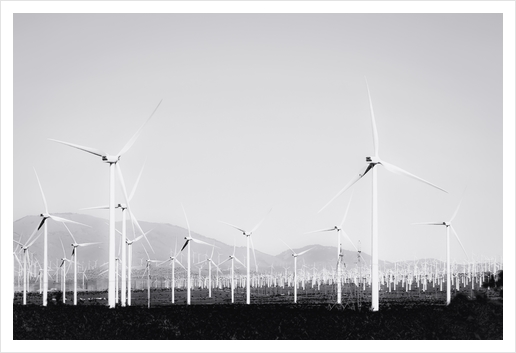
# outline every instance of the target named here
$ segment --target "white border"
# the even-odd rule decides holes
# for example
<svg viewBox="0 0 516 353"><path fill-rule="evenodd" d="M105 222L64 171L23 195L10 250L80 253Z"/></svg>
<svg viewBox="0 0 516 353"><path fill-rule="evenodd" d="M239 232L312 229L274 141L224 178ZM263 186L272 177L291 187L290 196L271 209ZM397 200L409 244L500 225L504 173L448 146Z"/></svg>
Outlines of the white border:
<svg viewBox="0 0 516 353"><path fill-rule="evenodd" d="M156 1L142 2L136 1L96 2L28 1L1 1L1 78L1 181L2 249L11 249L13 190L13 145L12 140L13 92L13 13L20 13L257 13L495 13L503 13L504 19L503 33L504 51L504 135L504 201L504 265L510 270L515 268L514 256L515 242L514 212L515 208L514 190L515 172L515 125L514 120L515 74L514 70L515 60L515 5L514 1L440 1L436 2L422 1L370 1L366 2L314 1L282 1L274 2L248 1L244 2L226 1L209 1L175 2ZM1 351L35 351L48 352L109 351L131 352L140 351L205 351L221 352L282 350L280 351L389 351L398 352L451 350L468 352L495 351L515 352L516 348L514 337L514 283L506 280L506 296L504 312L504 341L465 341L452 342L382 341L375 343L371 341L346 342L336 341L255 341L251 343L244 341L184 341L151 345L146 341L80 341L75 343L58 344L54 341L12 341L12 281L2 281L1 322ZM12 262L9 251L3 251L7 256L2 256L2 278L11 278Z"/></svg>

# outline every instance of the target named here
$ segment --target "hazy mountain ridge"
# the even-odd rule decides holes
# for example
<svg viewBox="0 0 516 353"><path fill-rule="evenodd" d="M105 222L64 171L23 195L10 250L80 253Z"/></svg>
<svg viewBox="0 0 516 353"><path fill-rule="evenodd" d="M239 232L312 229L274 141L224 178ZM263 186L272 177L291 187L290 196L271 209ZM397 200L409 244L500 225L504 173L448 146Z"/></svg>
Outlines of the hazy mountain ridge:
<svg viewBox="0 0 516 353"><path fill-rule="evenodd" d="M109 228L107 219L88 215L72 213L63 213L55 215L85 224L89 227L68 223L68 227L76 239L78 243L93 242L99 242L101 244L78 248L78 261L85 265L89 263L93 266L96 260L98 267L108 261L108 252ZM152 230L147 236L155 252L151 251L146 240L142 239L133 245L133 266L138 267L146 262L147 256L143 247L147 249L151 259L164 261L176 251L179 252L184 243L184 238L189 234L187 229L167 223L154 223L143 221L138 221L145 232ZM318 270L324 268L330 269L336 265L337 257L337 247L325 246L315 244L292 250L298 253L308 249L312 249L298 258L298 270L304 266L308 269L312 269L314 264ZM72 239L63 224L52 220L48 220L48 242L49 260L54 266L63 256L63 245L67 258L71 258L72 246ZM275 256L256 250L256 262L260 272L269 273L272 265L275 271L282 271L284 266L293 269L294 261L291 250L287 250ZM26 242L41 220L40 216L29 215L15 221L13 226L15 234L13 239L19 240L19 234L22 235L22 243ZM213 260L217 263L224 261L233 253L233 246L191 231L192 237L216 246L213 255ZM191 249L192 263L195 264L206 259L212 252L212 247L201 244L193 243ZM353 268L357 266L357 252L343 250L343 261L347 268ZM43 233L29 250L42 262L43 256ZM235 249L236 257L245 264L246 248L238 245ZM362 252L360 262L362 267L369 267L371 256ZM127 225L127 239L134 239L132 224L128 220ZM394 267L392 263L379 260L380 269ZM121 237L117 232L117 256L119 252ZM186 249L179 257L185 264L187 255ZM251 271L255 270L254 257L251 250ZM121 222L116 222L116 229L121 230ZM226 270L230 265L229 260L222 267ZM242 267L235 262L235 267ZM197 271L194 264L192 271ZM202 269L207 268L206 263Z"/></svg>

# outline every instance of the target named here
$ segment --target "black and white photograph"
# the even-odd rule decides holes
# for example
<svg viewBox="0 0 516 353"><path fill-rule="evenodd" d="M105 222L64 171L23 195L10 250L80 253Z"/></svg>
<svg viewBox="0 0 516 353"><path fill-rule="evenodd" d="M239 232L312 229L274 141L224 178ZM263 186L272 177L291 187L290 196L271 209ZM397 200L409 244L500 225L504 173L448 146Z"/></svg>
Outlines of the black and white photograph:
<svg viewBox="0 0 516 353"><path fill-rule="evenodd" d="M215 2L2 2L2 351L325 351L514 351L514 186L514 81L514 1L491 2L295 2ZM503 267L509 266L508 299L504 304Z"/></svg>

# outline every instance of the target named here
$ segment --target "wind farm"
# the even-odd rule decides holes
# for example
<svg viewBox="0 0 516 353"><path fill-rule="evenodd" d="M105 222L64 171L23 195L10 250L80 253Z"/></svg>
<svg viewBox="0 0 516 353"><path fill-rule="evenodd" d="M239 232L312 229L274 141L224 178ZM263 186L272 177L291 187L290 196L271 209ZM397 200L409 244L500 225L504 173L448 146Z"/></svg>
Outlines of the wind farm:
<svg viewBox="0 0 516 353"><path fill-rule="evenodd" d="M16 99L13 120L13 195L11 231L13 252L4 276L14 317L14 339L303 340L335 339L386 340L504 340L503 267L512 265L504 232L504 166L501 58L501 26L498 17L472 13L464 17L410 14L186 14L28 15L17 16L16 75L15 96L33 100L27 105ZM52 56L35 63L32 47ZM55 77L44 70L37 74L34 67L55 68ZM91 29L90 18L99 21Z"/></svg>

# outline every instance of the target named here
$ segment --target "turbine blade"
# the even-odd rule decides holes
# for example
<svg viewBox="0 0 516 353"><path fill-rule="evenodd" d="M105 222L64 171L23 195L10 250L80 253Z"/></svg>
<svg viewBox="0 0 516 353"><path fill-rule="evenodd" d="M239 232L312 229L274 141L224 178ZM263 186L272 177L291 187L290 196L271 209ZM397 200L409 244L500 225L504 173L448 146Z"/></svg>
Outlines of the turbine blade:
<svg viewBox="0 0 516 353"><path fill-rule="evenodd" d="M106 156L107 154L101 150L89 147L87 147L58 140L52 139L48 139L71 147L76 148L83 151L102 157Z"/></svg>
<svg viewBox="0 0 516 353"><path fill-rule="evenodd" d="M48 215L48 208L45 196L37 173L35 169L36 168L33 168L37 179L38 183L42 196L45 208L45 211Z"/></svg>
<svg viewBox="0 0 516 353"><path fill-rule="evenodd" d="M183 204L181 204L182 208L187 224L188 230L188 235L190 239L191 237L191 235L190 228L188 220Z"/></svg>
<svg viewBox="0 0 516 353"><path fill-rule="evenodd" d="M64 256L64 258L66 258L66 254L63 243L61 239L62 238L59 238L60 242L61 243Z"/></svg>
<svg viewBox="0 0 516 353"><path fill-rule="evenodd" d="M469 257L460 239L453 226L451 226L449 227L453 230L452 231L457 239L463 250L469 262Z"/></svg>
<svg viewBox="0 0 516 353"><path fill-rule="evenodd" d="M180 265L186 272L187 269L180 263L182 262L178 262L180 261L176 259L173 260Z"/></svg>
<svg viewBox="0 0 516 353"><path fill-rule="evenodd" d="M467 187L466 187L463 192L463 194L459 203L453 215L452 216L451 220L450 218L450 224L456 216L461 205L462 201L464 197L465 192Z"/></svg>
<svg viewBox="0 0 516 353"><path fill-rule="evenodd" d="M218 265L219 267L223 264L231 260L231 257L227 257L229 258L225 260Z"/></svg>
<svg viewBox="0 0 516 353"><path fill-rule="evenodd" d="M189 242L189 240L186 240L185 244L183 246L180 251L181 253L188 244Z"/></svg>
<svg viewBox="0 0 516 353"><path fill-rule="evenodd" d="M141 237L142 239L144 235L143 234L139 236L132 241L132 243L134 243L141 239Z"/></svg>
<svg viewBox="0 0 516 353"><path fill-rule="evenodd" d="M39 226L35 228L33 232L28 239L27 242L28 243L40 228L43 222L41 222ZM20 235L20 239L21 241L21 237Z"/></svg>
<svg viewBox="0 0 516 353"><path fill-rule="evenodd" d="M134 143L139 136L143 128L148 122L152 117L158 108L162 101L161 99L160 101L154 110L151 114L143 124L136 132L126 144L118 154L118 156L120 156L127 152Z"/></svg>
<svg viewBox="0 0 516 353"><path fill-rule="evenodd" d="M144 232L141 227L139 223L134 215L129 208L129 205L128 207L129 213L133 222L133 223L137 225L138 229L142 234L147 242L153 253L155 253L155 252L146 235L150 232Z"/></svg>
<svg viewBox="0 0 516 353"><path fill-rule="evenodd" d="M393 165L382 160L380 164L384 166L387 170L396 174L403 175L409 177L427 184L442 191L447 193L447 191L429 182L410 173L400 168Z"/></svg>
<svg viewBox="0 0 516 353"><path fill-rule="evenodd" d="M77 245L79 246L88 246L92 245L101 244L101 242L94 242L90 243L83 243Z"/></svg>
<svg viewBox="0 0 516 353"><path fill-rule="evenodd" d="M245 233L245 230L229 223L222 221L218 221L220 222L230 226L242 232L243 233Z"/></svg>
<svg viewBox="0 0 516 353"><path fill-rule="evenodd" d="M410 223L413 225L444 225L443 222L420 222L418 223Z"/></svg>
<svg viewBox="0 0 516 353"><path fill-rule="evenodd" d="M136 181L130 194L128 199L129 201L132 200L133 197L136 190L141 176L144 168L145 166L145 161L141 169Z"/></svg>
<svg viewBox="0 0 516 353"><path fill-rule="evenodd" d="M343 229L342 232L347 240L350 242L354 249L358 252L358 250L356 246L354 244L351 239L348 235Z"/></svg>
<svg viewBox="0 0 516 353"><path fill-rule="evenodd" d="M77 243L77 242L73 235L69 229L66 225L66 223L63 223L63 224L72 238L73 242L76 243Z"/></svg>
<svg viewBox="0 0 516 353"><path fill-rule="evenodd" d="M307 232L302 234L310 234L314 233L323 232L333 231L336 229L334 228L331 228L327 229L323 229Z"/></svg>
<svg viewBox="0 0 516 353"><path fill-rule="evenodd" d="M92 207L82 208L79 210L85 210L102 209L109 209L109 205L104 205L102 206L98 206Z"/></svg>
<svg viewBox="0 0 516 353"><path fill-rule="evenodd" d="M150 257L144 245L142 243L142 246L147 256L147 260L151 258Z"/></svg>
<svg viewBox="0 0 516 353"><path fill-rule="evenodd" d="M235 257L233 258L239 263L245 268L247 267L239 260Z"/></svg>
<svg viewBox="0 0 516 353"><path fill-rule="evenodd" d="M347 217L351 202L352 198L353 198L354 190L353 190L347 207L346 210L345 214L338 228L341 229L342 229L342 227Z"/></svg>
<svg viewBox="0 0 516 353"><path fill-rule="evenodd" d="M201 240L192 238L191 240L196 243L200 244L209 245L207 246L211 246L213 245L206 242L202 241Z"/></svg>
<svg viewBox="0 0 516 353"><path fill-rule="evenodd" d="M325 208L344 192L348 189L365 175L366 175L368 171L374 167L374 164L370 163L365 167L360 168L358 176L356 176L349 182L325 205L318 211L318 213L322 212Z"/></svg>
<svg viewBox="0 0 516 353"><path fill-rule="evenodd" d="M297 254L299 256L304 254L311 250L313 248L310 248Z"/></svg>
<svg viewBox="0 0 516 353"><path fill-rule="evenodd" d="M42 233L40 233L27 245L25 246L28 248L34 244L36 240L40 237Z"/></svg>
<svg viewBox="0 0 516 353"><path fill-rule="evenodd" d="M373 107L369 88L366 78L366 84L368 93L370 109L371 113L372 125L373 138L374 150L375 156L378 156L379 145L377 129L375 119Z"/></svg>
<svg viewBox="0 0 516 353"><path fill-rule="evenodd" d="M288 246L289 245L285 243L287 242L284 242L281 238L280 240L293 252L291 253L296 254L293 249Z"/></svg>
<svg viewBox="0 0 516 353"><path fill-rule="evenodd" d="M49 215L49 218L53 219L54 221L63 222L61 223L69 222L67 223L72 223L84 226L92 228L91 227L91 226L78 222L69 220L64 218L58 217L53 215Z"/></svg>
<svg viewBox="0 0 516 353"><path fill-rule="evenodd" d="M45 218L42 218L41 222L40 222L38 227L37 227L36 231L40 230L40 229L43 225L45 222L47 218L43 217Z"/></svg>
<svg viewBox="0 0 516 353"><path fill-rule="evenodd" d="M173 261L170 259L163 261L158 264L158 266L160 266L166 264L168 262Z"/></svg>
<svg viewBox="0 0 516 353"><path fill-rule="evenodd" d="M250 232L250 234L251 234L257 230L258 228L263 222L268 215L272 210L272 207L263 218Z"/></svg>
<svg viewBox="0 0 516 353"><path fill-rule="evenodd" d="M24 245L21 243L15 240L12 241L18 244L23 247Z"/></svg>

